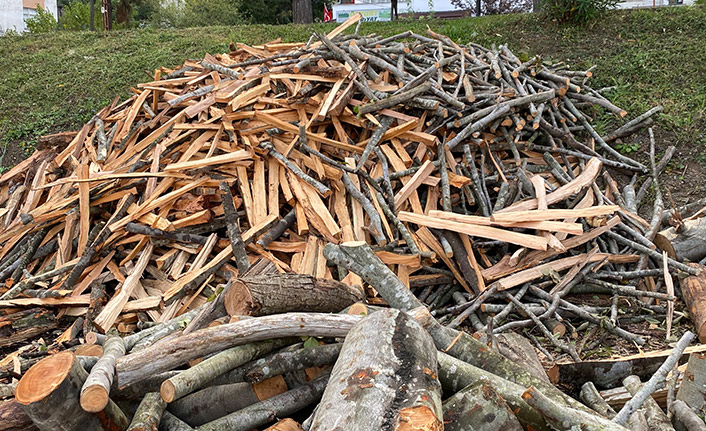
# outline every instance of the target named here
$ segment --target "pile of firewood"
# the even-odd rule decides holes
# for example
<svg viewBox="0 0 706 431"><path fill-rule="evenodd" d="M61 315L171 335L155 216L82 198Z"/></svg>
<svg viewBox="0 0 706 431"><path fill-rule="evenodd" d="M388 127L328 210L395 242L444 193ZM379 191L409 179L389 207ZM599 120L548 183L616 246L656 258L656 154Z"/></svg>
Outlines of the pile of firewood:
<svg viewBox="0 0 706 431"><path fill-rule="evenodd" d="M307 42L231 46L231 52L156 70L153 81L138 85L130 99L107 106L79 131L46 136L34 154L0 177L0 279L6 283L0 294L0 347L16 349L0 361L0 378L23 378L12 392L39 429L122 428L154 430L161 419L165 429L253 429L322 401L304 428L313 429L465 429L486 418L491 429L547 428L621 429L630 414L620 411L617 420L594 386L583 405L552 385L573 380L581 368L585 339L577 343L579 331L603 332L642 346L651 334L627 331L622 324L660 318L670 339L675 313L675 277L701 340L706 334L701 264L705 255L701 211L686 219L685 209L666 211L658 179L675 150L671 146L658 161L652 131L649 167L616 151L609 144L650 125L658 106L602 136L593 126L591 114L605 110L621 118L628 114L586 83L593 71L576 71L535 58L519 59L506 47L461 46L429 29L427 36L407 32L385 38L345 31L361 20L358 14L328 34L316 34ZM656 372L646 388L657 391L691 340L687 333L667 359L657 354L639 374L644 377ZM546 360L571 359L546 376L528 341L511 333L524 328ZM632 372L619 371L602 388L613 389ZM578 294L601 295L605 302L586 306ZM654 197L649 222L637 213L650 213L642 204L650 192ZM470 324L481 341L455 329ZM271 429L297 429L291 420ZM621 188L611 175L632 179ZM625 384L624 391L638 392L639 385ZM692 410L673 409L682 419ZM352 315L328 314L351 308ZM398 309L372 312L382 305ZM57 328L58 338L45 340Z"/></svg>

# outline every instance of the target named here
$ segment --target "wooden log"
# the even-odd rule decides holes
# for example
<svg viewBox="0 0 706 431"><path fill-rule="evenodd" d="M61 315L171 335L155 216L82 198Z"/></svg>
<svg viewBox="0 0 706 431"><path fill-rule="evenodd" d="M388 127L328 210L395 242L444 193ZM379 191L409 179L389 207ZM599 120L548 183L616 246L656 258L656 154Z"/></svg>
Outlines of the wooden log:
<svg viewBox="0 0 706 431"><path fill-rule="evenodd" d="M690 317L695 326L700 342L706 343L706 275L704 275L706 267L694 263L689 265L702 270L700 274L688 276L680 280L680 284L683 298L689 310Z"/></svg>
<svg viewBox="0 0 706 431"><path fill-rule="evenodd" d="M575 429L579 429L587 431L625 431L628 429L610 421L597 415L592 415L585 412L564 407L554 401L543 394L534 387L530 387L522 396L525 401L542 414L549 424L555 429L559 431L570 431Z"/></svg>
<svg viewBox="0 0 706 431"><path fill-rule="evenodd" d="M188 395L170 404L168 410L178 417L183 418L186 423L193 427L197 427L262 401L270 397L257 392L252 383L243 382L224 385L211 386ZM282 387L286 391L286 383Z"/></svg>
<svg viewBox="0 0 706 431"><path fill-rule="evenodd" d="M115 365L117 358L124 356L126 351L124 340L115 332L108 335L103 345L103 354L91 371L86 380L81 390L80 399L81 406L85 411L95 413L102 411L110 401L109 396L115 372Z"/></svg>
<svg viewBox="0 0 706 431"><path fill-rule="evenodd" d="M354 272L375 288L390 306L408 312L429 332L438 348L465 362L475 365L499 376L527 387L533 385L539 388L554 399L573 408L590 412L584 405L560 391L548 382L535 376L520 366L494 351L468 334L444 327L434 319L426 308L389 268L382 263L367 244L359 242L347 242L340 245L327 244L324 249L324 256L332 262Z"/></svg>
<svg viewBox="0 0 706 431"><path fill-rule="evenodd" d="M672 420L678 430L694 431L706 431L706 425L702 419L684 402L680 400L676 400L673 405L673 409L674 415Z"/></svg>
<svg viewBox="0 0 706 431"><path fill-rule="evenodd" d="M668 253L671 258L682 261L700 262L706 255L706 218L702 217L701 218L686 220L683 225L678 228L674 227L670 227L657 233L654 239L655 245Z"/></svg>
<svg viewBox="0 0 706 431"><path fill-rule="evenodd" d="M24 411L23 406L20 404L14 399L7 400L0 402L0 431L36 431L38 429Z"/></svg>
<svg viewBox="0 0 706 431"><path fill-rule="evenodd" d="M281 352L265 358L259 359L244 367L243 374L244 381L254 383L260 382L269 378L289 372L299 370L303 370L312 367L320 367L335 363L343 344L329 344L320 346L305 348L294 351L289 351Z"/></svg>
<svg viewBox="0 0 706 431"><path fill-rule="evenodd" d="M83 410L79 402L80 390L87 377L87 372L81 367L73 352L66 351L44 358L27 371L19 382L16 393L16 400L24 406L25 411L39 429L43 431L76 431L88 429L110 431L126 429L129 422L121 410L110 400L102 412L90 413Z"/></svg>
<svg viewBox="0 0 706 431"><path fill-rule="evenodd" d="M162 383L160 390L161 396L168 404L184 396L205 387L213 379L230 370L255 359L273 350L285 346L293 340L287 339L268 340L227 349L172 377Z"/></svg>
<svg viewBox="0 0 706 431"><path fill-rule="evenodd" d="M231 315L250 315L257 316L296 311L323 312L338 312L348 306L364 300L364 295L359 289L337 281L318 278L303 274L270 274L239 278L225 294L224 302L227 312Z"/></svg>
<svg viewBox="0 0 706 431"><path fill-rule="evenodd" d="M700 414L706 413L706 354L702 353L691 353L684 373L683 379L676 396L677 400L683 401L692 409Z"/></svg>
<svg viewBox="0 0 706 431"><path fill-rule="evenodd" d="M127 431L155 431L158 429L161 418L166 407L166 403L161 398L158 392L150 392L145 395L140 403L130 424Z"/></svg>
<svg viewBox="0 0 706 431"><path fill-rule="evenodd" d="M273 421L280 417L287 416L315 402L320 398L330 376L326 373L307 383L284 393L252 405L211 422L205 424L198 428L199 431L247 431Z"/></svg>
<svg viewBox="0 0 706 431"><path fill-rule="evenodd" d="M425 331L405 314L391 308L371 314L353 327L346 338L338 360L331 373L331 378L311 424L311 431L331 430L338 427L360 430L439 430L443 429L440 386L436 378L437 364L433 341Z"/></svg>
<svg viewBox="0 0 706 431"><path fill-rule="evenodd" d="M159 427L159 431L194 431L191 427L180 419L168 411L165 411L161 419Z"/></svg>
<svg viewBox="0 0 706 431"><path fill-rule="evenodd" d="M542 416L522 399L525 388L517 384L450 356L438 350L437 355L439 366L439 377L444 393L461 393L466 386L489 383L512 410L518 419L525 428L540 431L550 430Z"/></svg>
<svg viewBox="0 0 706 431"><path fill-rule="evenodd" d="M169 370L195 359L231 347L274 338L283 338L293 336L344 337L348 331L362 317L346 315L332 315L317 313L287 313L274 316L266 316L203 329L177 338L168 343L159 343L118 359L116 366L118 386L122 388L149 375Z"/></svg>
<svg viewBox="0 0 706 431"><path fill-rule="evenodd" d="M513 413L504 400L495 390L491 384L481 381L468 386L455 394L443 403L444 423L444 431L495 431L499 430L516 431L523 431L522 427Z"/></svg>

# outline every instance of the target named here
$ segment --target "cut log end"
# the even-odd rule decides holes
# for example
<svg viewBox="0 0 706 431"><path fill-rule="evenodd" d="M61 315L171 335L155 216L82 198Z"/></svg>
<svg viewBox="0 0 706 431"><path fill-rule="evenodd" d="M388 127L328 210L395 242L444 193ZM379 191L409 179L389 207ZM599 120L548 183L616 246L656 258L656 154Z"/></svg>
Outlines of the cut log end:
<svg viewBox="0 0 706 431"><path fill-rule="evenodd" d="M74 350L75 355L80 356L86 356L101 357L103 354L103 347L98 344L84 344L79 346Z"/></svg>
<svg viewBox="0 0 706 431"><path fill-rule="evenodd" d="M62 352L43 359L28 370L18 384L15 393L16 400L23 405L27 405L42 400L52 393L66 378L72 367L76 356L71 352Z"/></svg>
<svg viewBox="0 0 706 431"><path fill-rule="evenodd" d="M232 316L247 315L251 315L255 308L253 298L251 293L245 284L241 281L236 281L226 293L224 300L224 303L227 313Z"/></svg>
<svg viewBox="0 0 706 431"><path fill-rule="evenodd" d="M437 418L434 412L428 406L415 406L400 410L399 417L399 421L395 431L444 431L443 422Z"/></svg>
<svg viewBox="0 0 706 431"><path fill-rule="evenodd" d="M101 412L106 407L109 402L109 395L102 386L94 385L87 388L81 393L80 400L80 404L84 411L95 413Z"/></svg>
<svg viewBox="0 0 706 431"><path fill-rule="evenodd" d="M160 394L162 398L166 403L170 403L174 401L176 397L176 389L173 383L168 380L165 380L160 387Z"/></svg>

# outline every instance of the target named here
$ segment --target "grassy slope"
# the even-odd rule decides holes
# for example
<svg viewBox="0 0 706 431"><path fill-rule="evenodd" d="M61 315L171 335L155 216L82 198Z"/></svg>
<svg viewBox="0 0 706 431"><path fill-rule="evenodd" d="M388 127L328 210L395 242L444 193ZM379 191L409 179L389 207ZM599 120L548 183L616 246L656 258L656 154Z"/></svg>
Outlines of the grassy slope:
<svg viewBox="0 0 706 431"><path fill-rule="evenodd" d="M364 24L361 32L387 35L410 29L424 33L426 25L463 43L472 41L480 44L507 43L518 54L541 54L554 60L564 60L581 68L596 64L594 87L618 85L611 96L617 104L635 115L657 104L664 104L665 112L659 120L667 141L697 148L689 153L691 157L706 157L700 148L706 143L706 52L703 43L706 39L706 7L613 12L590 28L563 28L543 21L536 15L497 16L449 21L420 21ZM133 30L108 33L72 32L0 38L0 144L9 144L2 165L15 164L23 152L17 148L30 148L36 137L46 133L77 128L117 94L124 98L135 83L149 79L147 73L159 66L175 66L187 58L199 58L206 52L228 52L228 42L262 43L280 37L285 41L305 41L313 30L328 30L332 25L291 26L249 26L234 28L219 27L172 30ZM609 117L598 115L597 124L601 128Z"/></svg>

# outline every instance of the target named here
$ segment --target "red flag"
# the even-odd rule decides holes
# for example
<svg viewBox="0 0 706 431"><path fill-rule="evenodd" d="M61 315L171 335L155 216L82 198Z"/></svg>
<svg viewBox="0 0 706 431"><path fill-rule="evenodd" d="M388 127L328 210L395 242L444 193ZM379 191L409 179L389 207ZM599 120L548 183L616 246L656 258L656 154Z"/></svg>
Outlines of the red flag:
<svg viewBox="0 0 706 431"><path fill-rule="evenodd" d="M328 22L333 21L333 15L332 10L328 10L327 6L324 2L324 22Z"/></svg>

